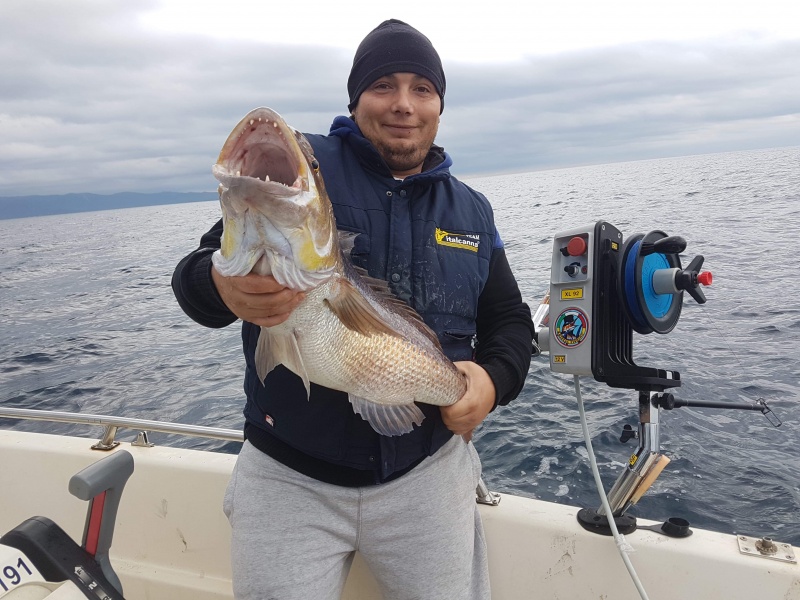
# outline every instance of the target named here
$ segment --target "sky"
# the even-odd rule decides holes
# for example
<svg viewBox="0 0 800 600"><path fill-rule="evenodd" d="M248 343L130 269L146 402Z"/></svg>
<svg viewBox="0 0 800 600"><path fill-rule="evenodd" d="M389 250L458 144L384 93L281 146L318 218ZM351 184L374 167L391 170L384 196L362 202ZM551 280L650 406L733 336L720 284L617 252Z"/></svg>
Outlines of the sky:
<svg viewBox="0 0 800 600"><path fill-rule="evenodd" d="M453 156L453 171L459 178L653 158L800 145L800 3L783 0L519 0L497 0L452 10L455 3L408 0L391 9L378 2L315 0L223 0L0 0L0 196L47 194L216 190L211 168L231 128L252 108L269 105L300 131L325 133L335 115L347 113L346 82L356 47L369 31L387 18L404 19L429 37L442 57L447 80L446 102L437 140Z"/></svg>

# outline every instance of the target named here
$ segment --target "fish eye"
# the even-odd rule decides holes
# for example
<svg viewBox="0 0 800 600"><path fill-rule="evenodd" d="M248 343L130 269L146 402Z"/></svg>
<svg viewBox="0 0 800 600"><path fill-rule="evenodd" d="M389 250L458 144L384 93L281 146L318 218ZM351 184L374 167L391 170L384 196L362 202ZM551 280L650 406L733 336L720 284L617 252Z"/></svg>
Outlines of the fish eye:
<svg viewBox="0 0 800 600"><path fill-rule="evenodd" d="M311 165L312 169L316 171L319 170L319 165L318 161L314 158L313 160L312 158Z"/></svg>

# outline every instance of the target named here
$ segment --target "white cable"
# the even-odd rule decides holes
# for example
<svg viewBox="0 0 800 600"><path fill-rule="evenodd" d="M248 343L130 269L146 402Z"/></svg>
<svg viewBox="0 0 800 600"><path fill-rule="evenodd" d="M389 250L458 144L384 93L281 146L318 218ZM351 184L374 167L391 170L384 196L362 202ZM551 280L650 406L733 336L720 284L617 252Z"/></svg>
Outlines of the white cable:
<svg viewBox="0 0 800 600"><path fill-rule="evenodd" d="M642 599L649 600L646 592L630 560L628 553L634 550L618 530L601 480L592 446L581 394L578 375L574 375L575 392L578 403L581 424L591 468L601 501L604 510L615 541L621 557Z"/></svg>

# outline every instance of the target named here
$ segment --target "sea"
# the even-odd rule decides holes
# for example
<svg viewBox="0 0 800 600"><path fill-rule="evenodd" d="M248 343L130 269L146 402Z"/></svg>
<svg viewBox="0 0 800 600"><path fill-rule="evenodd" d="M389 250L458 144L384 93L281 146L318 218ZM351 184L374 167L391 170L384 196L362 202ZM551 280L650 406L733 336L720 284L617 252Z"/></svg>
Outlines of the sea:
<svg viewBox="0 0 800 600"><path fill-rule="evenodd" d="M714 279L701 306L686 295L680 320L670 334L634 334L633 355L638 365L679 371L682 385L673 392L685 400L742 403L765 401L782 424L777 428L758 411L688 408L661 411L661 448L672 461L631 513L656 521L679 516L695 527L758 536L800 546L800 271L800 146L607 164L463 179L491 199L509 260L525 299L534 311L548 291L553 237L560 232L606 220L627 236L658 230L687 239L682 265L701 254ZM27 218L0 220L0 406L113 415L240 429L243 423L243 363L238 325L212 331L193 322L179 309L169 285L175 264L197 245L200 237L221 215L217 201ZM546 356L533 358L524 389L514 402L491 413L473 437L483 462L485 482L491 490L583 507L600 506L582 434L572 376L551 372ZM637 426L637 393L581 377L581 386L592 442L606 490L622 472L637 443L619 441L624 425ZM100 427L0 419L0 428L100 436ZM152 434L153 442L236 453L240 444ZM122 431L118 438L132 440L135 432Z"/></svg>

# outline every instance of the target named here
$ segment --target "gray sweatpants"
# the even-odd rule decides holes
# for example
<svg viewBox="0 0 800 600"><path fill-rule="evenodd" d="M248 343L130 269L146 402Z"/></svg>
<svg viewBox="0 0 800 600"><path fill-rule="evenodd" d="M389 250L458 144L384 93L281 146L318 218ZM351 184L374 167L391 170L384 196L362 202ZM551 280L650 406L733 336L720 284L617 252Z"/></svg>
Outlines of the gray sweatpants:
<svg viewBox="0 0 800 600"><path fill-rule="evenodd" d="M359 551L380 585L385 600L488 600L490 596L487 556L483 531L475 500L475 491L481 471L479 456L472 445L455 436L444 447L401 478L385 484L351 489L320 482L289 469L245 442L239 456L223 504L232 527L232 559L234 594L237 600L339 600L355 551Z"/></svg>

